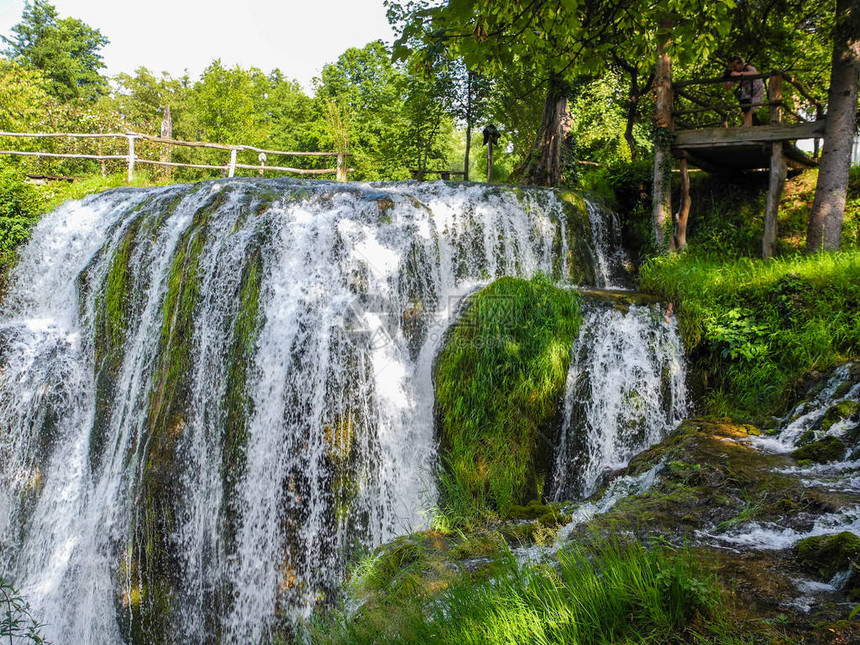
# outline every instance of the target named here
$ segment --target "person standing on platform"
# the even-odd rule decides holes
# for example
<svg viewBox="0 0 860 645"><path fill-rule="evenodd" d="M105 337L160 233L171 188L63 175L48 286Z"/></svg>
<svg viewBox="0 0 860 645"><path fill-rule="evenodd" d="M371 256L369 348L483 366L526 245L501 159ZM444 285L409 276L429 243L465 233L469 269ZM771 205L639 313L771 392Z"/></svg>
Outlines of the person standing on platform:
<svg viewBox="0 0 860 645"><path fill-rule="evenodd" d="M726 81L723 86L728 89L735 85L735 93L739 101L743 115L743 127L751 127L754 110L759 108L764 101L765 95L763 79L757 78L755 79ZM758 75L759 71L739 56L733 56L729 61L729 67L724 75L725 78L752 76Z"/></svg>

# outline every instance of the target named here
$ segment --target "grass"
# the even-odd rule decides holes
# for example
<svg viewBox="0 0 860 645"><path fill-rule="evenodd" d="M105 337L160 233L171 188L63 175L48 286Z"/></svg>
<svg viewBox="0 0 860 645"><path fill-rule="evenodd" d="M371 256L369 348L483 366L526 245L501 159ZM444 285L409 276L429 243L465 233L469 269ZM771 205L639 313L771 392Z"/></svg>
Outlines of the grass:
<svg viewBox="0 0 860 645"><path fill-rule="evenodd" d="M497 561L493 577L483 581L465 575L439 593L413 593L397 604L364 608L356 614L337 612L311 626L308 634L310 642L348 644L379 643L428 643L466 645L539 644L596 645L618 643L728 642L714 635L724 633L720 589L714 572L706 569L692 549L650 546L634 542L571 547L559 553L557 561L538 564L521 564L509 553Z"/></svg>
<svg viewBox="0 0 860 645"><path fill-rule="evenodd" d="M444 513L456 526L540 497L555 439L554 419L564 389L572 345L580 324L578 294L553 286L546 277L540 276L530 281L501 278L474 296L446 341L434 367L441 461L440 486Z"/></svg>
<svg viewBox="0 0 860 645"><path fill-rule="evenodd" d="M786 403L799 376L812 370L822 370L841 360L860 354L860 249L835 253L785 256L768 262L746 258L730 260L690 255L668 256L652 260L641 269L641 286L643 290L675 303L686 346L694 368L702 378L707 410L714 414L756 419L779 412Z"/></svg>

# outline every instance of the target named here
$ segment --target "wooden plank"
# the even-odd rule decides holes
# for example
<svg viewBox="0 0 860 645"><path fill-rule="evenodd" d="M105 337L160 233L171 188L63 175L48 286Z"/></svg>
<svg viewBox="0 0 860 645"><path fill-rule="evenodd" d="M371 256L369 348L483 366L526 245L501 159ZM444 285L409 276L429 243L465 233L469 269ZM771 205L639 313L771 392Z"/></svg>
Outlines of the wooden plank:
<svg viewBox="0 0 860 645"><path fill-rule="evenodd" d="M699 130L684 130L676 132L673 147L681 149L688 148L707 147L745 143L784 141L819 137L823 136L825 124L824 119L815 122L794 125L760 126L749 128L718 128Z"/></svg>
<svg viewBox="0 0 860 645"><path fill-rule="evenodd" d="M84 134L70 133L24 133L0 132L0 136L27 138L55 138L59 137L76 138L123 138L127 136L125 133Z"/></svg>
<svg viewBox="0 0 860 645"><path fill-rule="evenodd" d="M683 81L678 81L673 83L673 87L678 88L696 85L708 85L726 82L733 82L739 79L740 75L735 76L726 76L717 78L691 79ZM781 73L779 72L764 72L766 73L750 74L751 75L743 74L743 80L766 79Z"/></svg>
<svg viewBox="0 0 860 645"><path fill-rule="evenodd" d="M268 150L246 145L232 145L203 142L192 142L169 139L136 133L129 133L137 138L156 143L190 147L198 147L225 150L246 150L261 153L290 156L308 156L329 157L336 156L340 153L334 152L296 152L272 150Z"/></svg>
<svg viewBox="0 0 860 645"><path fill-rule="evenodd" d="M672 111L674 115L679 116L708 112L712 111L717 112L722 114L722 111L728 111L738 109L738 105L720 104L716 105L709 105L699 108ZM782 106L782 101L767 101L763 102L750 104L749 107L753 109L758 109L764 106Z"/></svg>
<svg viewBox="0 0 860 645"><path fill-rule="evenodd" d="M126 160L128 159L127 155L96 155L74 154L51 153L35 152L7 151L0 151L0 155L12 155L27 156L46 157L71 158L101 160Z"/></svg>

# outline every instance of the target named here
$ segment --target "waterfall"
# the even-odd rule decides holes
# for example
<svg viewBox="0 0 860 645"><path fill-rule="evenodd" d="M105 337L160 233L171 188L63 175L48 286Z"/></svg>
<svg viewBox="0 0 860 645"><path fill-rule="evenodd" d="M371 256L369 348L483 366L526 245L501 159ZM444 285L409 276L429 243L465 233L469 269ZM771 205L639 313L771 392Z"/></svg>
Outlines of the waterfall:
<svg viewBox="0 0 860 645"><path fill-rule="evenodd" d="M627 289L632 285L628 272L630 268L630 261L621 241L621 227L617 213L606 208L597 201L586 200L586 206L589 218L595 263L595 278L596 286L606 289Z"/></svg>
<svg viewBox="0 0 860 645"><path fill-rule="evenodd" d="M556 500L584 498L595 492L608 472L626 465L631 457L664 438L684 418L687 408L683 351L675 320L658 304L630 304L596 295L587 295L583 307L583 322L573 349L567 380L564 412L551 496Z"/></svg>
<svg viewBox="0 0 860 645"><path fill-rule="evenodd" d="M287 180L224 180L185 186L116 190L65 205L41 221L23 252L0 314L0 572L15 581L53 642L262 642L316 604L333 601L347 554L422 526L435 499L431 363L460 298L497 277L545 274L564 284L592 284L597 281L584 207L546 190L434 184L343 185Z"/></svg>

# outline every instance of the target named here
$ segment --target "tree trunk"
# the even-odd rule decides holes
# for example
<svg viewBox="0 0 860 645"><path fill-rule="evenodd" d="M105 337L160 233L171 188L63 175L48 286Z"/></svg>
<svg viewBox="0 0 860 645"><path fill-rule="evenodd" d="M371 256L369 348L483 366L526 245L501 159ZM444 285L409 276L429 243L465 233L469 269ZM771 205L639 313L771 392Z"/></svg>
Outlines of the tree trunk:
<svg viewBox="0 0 860 645"><path fill-rule="evenodd" d="M685 157L680 160L681 188L681 195L678 213L676 214L675 219L674 244L677 249L681 250L685 249L687 245L686 238L686 230L691 206L690 181L688 167L688 161Z"/></svg>
<svg viewBox="0 0 860 645"><path fill-rule="evenodd" d="M472 86L473 72L469 71L467 74L466 121L466 134L465 151L464 170L463 181L469 181L469 173L470 153L471 143L472 121Z"/></svg>
<svg viewBox="0 0 860 645"><path fill-rule="evenodd" d="M571 126L567 106L568 87L559 76L551 76L548 85L547 94L534 150L533 157L529 161L525 171L523 180L525 184L545 186L558 186L561 181L563 166L563 149Z"/></svg>
<svg viewBox="0 0 860 645"><path fill-rule="evenodd" d="M850 166L851 153L855 127L855 116L860 78L860 2L856 0L836 0L836 23L827 119L819 173L813 206L808 228L806 251L837 250L840 245Z"/></svg>
<svg viewBox="0 0 860 645"><path fill-rule="evenodd" d="M671 174L672 160L668 138L672 135L673 121L672 113L673 95L671 61L665 50L670 41L669 36L663 36L658 43L658 55L654 81L656 138L654 150L654 170L652 195L653 205L653 231L657 246L662 248L667 244L666 235L666 228L671 216ZM659 23L660 30L670 30L672 25L671 21L663 19ZM674 239L671 235L668 240L669 249L674 248Z"/></svg>

